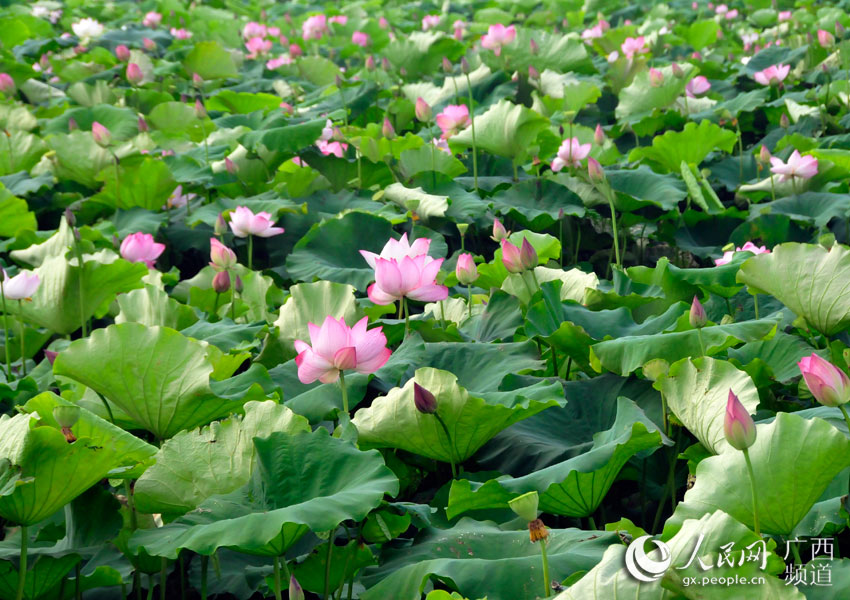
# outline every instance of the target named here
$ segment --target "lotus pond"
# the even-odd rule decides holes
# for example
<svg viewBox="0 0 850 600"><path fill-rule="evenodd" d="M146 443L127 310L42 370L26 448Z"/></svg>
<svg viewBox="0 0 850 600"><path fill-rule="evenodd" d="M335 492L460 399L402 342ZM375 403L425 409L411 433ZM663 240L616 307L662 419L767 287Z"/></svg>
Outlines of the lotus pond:
<svg viewBox="0 0 850 600"><path fill-rule="evenodd" d="M568 0L304 3L251 0L40 1L0 5L0 344L0 600L192 599L389 600L834 599L850 597L850 415L850 35L846 2L627 3Z"/></svg>

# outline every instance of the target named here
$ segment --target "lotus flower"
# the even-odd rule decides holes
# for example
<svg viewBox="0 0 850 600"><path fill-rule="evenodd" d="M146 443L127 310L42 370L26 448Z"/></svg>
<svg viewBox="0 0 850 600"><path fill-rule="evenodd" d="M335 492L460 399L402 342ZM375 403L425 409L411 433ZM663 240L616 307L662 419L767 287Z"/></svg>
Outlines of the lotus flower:
<svg viewBox="0 0 850 600"><path fill-rule="evenodd" d="M363 374L373 373L385 364L392 353L386 346L387 340L380 327L367 331L368 318L364 317L350 329L342 318L338 320L328 315L321 327L309 322L308 326L311 344L298 339L293 343L298 354L296 358L298 378L303 384L309 384L318 380L324 383L332 383L338 380L341 371L354 370Z"/></svg>
<svg viewBox="0 0 850 600"><path fill-rule="evenodd" d="M479 275L478 271L471 254L467 253L463 253L458 258L456 266L456 276L459 282L464 285L471 285L474 281L478 279Z"/></svg>
<svg viewBox="0 0 850 600"><path fill-rule="evenodd" d="M600 23L590 28L584 30L581 35L582 40L584 40L589 43L592 39L602 38L604 31Z"/></svg>
<svg viewBox="0 0 850 600"><path fill-rule="evenodd" d="M343 157L348 145L337 141L329 142L320 140L316 142L317 148L321 151L324 156L333 155L339 158Z"/></svg>
<svg viewBox="0 0 850 600"><path fill-rule="evenodd" d="M302 25L302 38L305 40L315 39L317 40L322 38L324 34L328 32L327 19L325 15L321 14L319 15L315 15L307 18Z"/></svg>
<svg viewBox="0 0 850 600"><path fill-rule="evenodd" d="M574 137L563 142L558 151L557 156L552 162L551 167L553 171L558 172L566 166L581 167L581 161L589 155L591 148L591 143L581 144L578 139Z"/></svg>
<svg viewBox="0 0 850 600"><path fill-rule="evenodd" d="M21 300L30 298L36 291L40 284L40 280L37 274L31 271L21 271L13 277L9 278L7 273L3 270L3 295L10 300Z"/></svg>
<svg viewBox="0 0 850 600"><path fill-rule="evenodd" d="M374 303L384 305L389 304L404 297L424 301L435 301L445 299L449 290L444 286L436 284L435 278L444 259L433 259L427 255L431 239L419 238L410 245L406 233L398 240L390 239L383 248L380 255L364 250L359 251L369 265L375 270L376 282L367 288L368 296Z"/></svg>
<svg viewBox="0 0 850 600"><path fill-rule="evenodd" d="M126 260L133 262L142 262L152 269L157 258L161 255L165 248L165 244L156 243L152 235L147 233L137 232L126 237L122 242L120 248L120 255Z"/></svg>
<svg viewBox="0 0 850 600"><path fill-rule="evenodd" d="M687 96L693 98L709 91L711 87L711 85L705 76L700 75L690 80L686 85L686 92Z"/></svg>
<svg viewBox="0 0 850 600"><path fill-rule="evenodd" d="M268 70L275 70L281 66L288 65L294 63L291 57L287 55L284 55L279 57L268 60L265 65Z"/></svg>
<svg viewBox="0 0 850 600"><path fill-rule="evenodd" d="M415 115L417 119L421 122L426 122L431 120L432 114L432 110L430 106L422 97L418 97L415 103Z"/></svg>
<svg viewBox="0 0 850 600"><path fill-rule="evenodd" d="M179 40L186 40L192 37L193 34L184 28L170 28L170 34L174 37Z"/></svg>
<svg viewBox="0 0 850 600"><path fill-rule="evenodd" d="M627 59L632 59L635 55L648 52L648 48L646 48L646 41L644 36L640 36L636 38L627 37L621 45L621 50Z"/></svg>
<svg viewBox="0 0 850 600"><path fill-rule="evenodd" d="M163 208L167 210L169 209L182 207L187 205L189 201L190 201L198 196L193 193L188 193L184 194L183 191L182 184L178 184L169 197L166 204Z"/></svg>
<svg viewBox="0 0 850 600"><path fill-rule="evenodd" d="M488 29L488 33L482 36L481 41L482 48L493 50L496 56L500 55L502 47L510 44L516 39L516 30L515 26L511 25L507 27L501 24L493 24Z"/></svg>
<svg viewBox="0 0 850 600"><path fill-rule="evenodd" d="M100 146L105 147L109 145L111 141L111 133L108 128L107 128L95 120L92 125L92 134L95 142Z"/></svg>
<svg viewBox="0 0 850 600"><path fill-rule="evenodd" d="M415 382L414 383L414 405L418 411L424 414L432 414L436 412L438 406L435 396L427 389Z"/></svg>
<svg viewBox="0 0 850 600"><path fill-rule="evenodd" d="M115 49L115 53L116 57L119 61L126 62L130 57L130 51L126 45L120 44Z"/></svg>
<svg viewBox="0 0 850 600"><path fill-rule="evenodd" d="M778 14L778 21L781 22L790 20L792 16L792 12L790 11L780 11Z"/></svg>
<svg viewBox="0 0 850 600"><path fill-rule="evenodd" d="M659 70L655 68L650 68L649 73L650 86L654 87L658 87L662 85L664 81L664 77L663 73Z"/></svg>
<svg viewBox="0 0 850 600"><path fill-rule="evenodd" d="M224 245L214 237L210 239L210 266L219 271L230 269L237 264L237 257L233 250Z"/></svg>
<svg viewBox="0 0 850 600"><path fill-rule="evenodd" d="M129 82L133 85L138 85L143 82L144 76L139 65L135 63L129 63L126 70L126 77Z"/></svg>
<svg viewBox="0 0 850 600"><path fill-rule="evenodd" d="M707 316L703 306L695 294L689 313L689 324L694 328L703 328L707 322Z"/></svg>
<svg viewBox="0 0 850 600"><path fill-rule="evenodd" d="M162 14L152 11L147 13L144 17L142 22L143 26L150 28L158 27L161 23L162 19Z"/></svg>
<svg viewBox="0 0 850 600"><path fill-rule="evenodd" d="M756 429L752 418L733 391L730 388L727 403L724 422L724 431L726 439L732 447L741 450L747 449L755 443L756 435Z"/></svg>
<svg viewBox="0 0 850 600"><path fill-rule="evenodd" d="M16 91L16 86L14 81L11 76L6 73L0 73L0 91L7 95L13 95Z"/></svg>
<svg viewBox="0 0 850 600"><path fill-rule="evenodd" d="M391 239L387 241L379 254L364 250L359 251L371 268L375 269L377 264L377 259L380 258L391 260L400 260L405 257L415 258L424 255L428 253L431 241L429 238L417 238L411 245L408 241L407 233L404 233L399 240Z"/></svg>
<svg viewBox="0 0 850 600"><path fill-rule="evenodd" d="M506 269L510 273L521 273L525 270L521 256L521 252L519 248L506 239L501 239L502 261Z"/></svg>
<svg viewBox="0 0 850 600"><path fill-rule="evenodd" d="M442 138L447 139L470 125L469 109L466 105L447 105L443 111L436 116L436 123L442 132Z"/></svg>
<svg viewBox="0 0 850 600"><path fill-rule="evenodd" d="M817 36L819 43L822 47L827 48L831 47L835 42L835 37L829 32L822 29L817 30Z"/></svg>
<svg viewBox="0 0 850 600"><path fill-rule="evenodd" d="M235 236L244 238L250 235L267 238L284 233L284 229L280 227L274 227L272 222L270 213L262 211L255 214L248 207L242 206L238 206L231 214L229 223L231 230Z"/></svg>
<svg viewBox="0 0 850 600"><path fill-rule="evenodd" d="M725 252L722 258L718 259L715 259L715 265L719 266L727 264L731 261L735 252L747 251L757 255L771 252L764 246L757 246L749 240L741 247L737 247L734 251L730 250Z"/></svg>
<svg viewBox="0 0 850 600"><path fill-rule="evenodd" d="M72 30L77 37L83 40L100 37L104 32L104 27L97 20L90 18L84 18L71 25Z"/></svg>
<svg viewBox="0 0 850 600"><path fill-rule="evenodd" d="M344 15L337 15L335 16L331 16L328 20L329 24L330 23L338 24L342 26L346 25L348 21L348 17Z"/></svg>
<svg viewBox="0 0 850 600"><path fill-rule="evenodd" d="M421 25L424 32L439 25L441 19L440 15L427 15L422 18Z"/></svg>
<svg viewBox="0 0 850 600"><path fill-rule="evenodd" d="M781 83L786 78L790 71L790 65L773 65L764 69L761 71L754 73L753 77L755 81L763 85L767 86Z"/></svg>
<svg viewBox="0 0 850 600"><path fill-rule="evenodd" d="M252 37L245 44L246 48L249 52L247 56L250 60L258 56L267 54L272 48L272 42L261 37Z"/></svg>
<svg viewBox="0 0 850 600"><path fill-rule="evenodd" d="M808 155L803 156L795 149L786 163L777 157L770 157L772 173L779 175L779 181L783 182L794 178L809 179L818 173L818 160L814 157Z"/></svg>
<svg viewBox="0 0 850 600"><path fill-rule="evenodd" d="M826 406L837 407L850 401L850 380L843 370L813 353L812 355L801 359L798 364L804 379L810 391L817 401Z"/></svg>
<svg viewBox="0 0 850 600"><path fill-rule="evenodd" d="M494 219L491 239L497 242L500 242L507 237L510 233L504 226L499 219Z"/></svg>
<svg viewBox="0 0 850 600"><path fill-rule="evenodd" d="M247 40L256 37L266 37L268 30L266 26L260 23L254 22L253 21L246 24L243 28L242 33L243 39Z"/></svg>
<svg viewBox="0 0 850 600"><path fill-rule="evenodd" d="M369 45L370 41L369 35L363 32L359 31L352 32L351 41L354 44L365 48Z"/></svg>

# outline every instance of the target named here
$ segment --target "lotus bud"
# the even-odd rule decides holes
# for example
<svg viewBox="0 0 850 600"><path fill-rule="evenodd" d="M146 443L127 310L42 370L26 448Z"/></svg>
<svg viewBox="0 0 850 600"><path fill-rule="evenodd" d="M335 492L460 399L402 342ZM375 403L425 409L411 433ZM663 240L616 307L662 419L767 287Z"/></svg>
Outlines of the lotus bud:
<svg viewBox="0 0 850 600"><path fill-rule="evenodd" d="M724 431L726 439L731 446L739 450L744 450L752 446L756 439L756 429L752 418L733 391L730 388L727 403L724 422Z"/></svg>
<svg viewBox="0 0 850 600"><path fill-rule="evenodd" d="M672 72L675 77L679 79L683 78L685 75L684 71L678 63L673 63L672 66Z"/></svg>
<svg viewBox="0 0 850 600"><path fill-rule="evenodd" d="M51 366L54 364L55 360L58 355L58 352L53 351L45 349L44 352L46 360L47 359Z"/></svg>
<svg viewBox="0 0 850 600"><path fill-rule="evenodd" d="M539 53L539 46L536 41L532 38L529 43L530 47L530 51L532 55L535 55Z"/></svg>
<svg viewBox="0 0 850 600"><path fill-rule="evenodd" d="M417 410L424 414L432 414L437 412L437 401L433 394L428 390L414 381L414 403Z"/></svg>
<svg viewBox="0 0 850 600"><path fill-rule="evenodd" d="M703 306L695 295L693 299L689 314L689 322L692 327L700 329L700 328L704 327L707 321L707 316Z"/></svg>
<svg viewBox="0 0 850 600"><path fill-rule="evenodd" d="M662 85L664 81L664 77L663 73L659 70L655 68L650 68L649 73L649 77L651 86L656 87Z"/></svg>
<svg viewBox="0 0 850 600"><path fill-rule="evenodd" d="M790 123L789 124L789 119L786 113L783 113L780 118L780 126L787 129L789 127Z"/></svg>
<svg viewBox="0 0 850 600"><path fill-rule="evenodd" d="M149 131L149 127L144 117L140 116L139 116L137 125L139 133L143 133Z"/></svg>
<svg viewBox="0 0 850 600"><path fill-rule="evenodd" d="M665 376L669 371L669 362L661 358L657 358L649 361L642 366L642 370L645 377L651 381L656 381L663 376Z"/></svg>
<svg viewBox="0 0 850 600"><path fill-rule="evenodd" d="M835 42L835 37L829 32L820 28L817 32L817 35L819 43L822 47L827 48L831 47Z"/></svg>
<svg viewBox="0 0 850 600"><path fill-rule="evenodd" d="M217 218L214 227L214 234L220 237L225 234L228 230L228 226L223 214L220 213Z"/></svg>
<svg viewBox="0 0 850 600"><path fill-rule="evenodd" d="M382 57L381 61L382 67L385 71L390 71L391 67L390 63L386 57Z"/></svg>
<svg viewBox="0 0 850 600"><path fill-rule="evenodd" d="M450 73L453 71L453 67L451 63L445 55L442 59L442 67L444 72L446 73Z"/></svg>
<svg viewBox="0 0 850 600"><path fill-rule="evenodd" d="M418 97L415 104L415 114L417 119L421 122L429 122L431 118L432 114L432 110L430 106L422 97Z"/></svg>
<svg viewBox="0 0 850 600"><path fill-rule="evenodd" d="M115 55L118 60L122 62L126 62L130 57L130 51L127 46L122 44L123 45L118 45L115 49Z"/></svg>
<svg viewBox="0 0 850 600"><path fill-rule="evenodd" d="M144 76L138 64L134 63L129 63L126 70L126 77L129 82L133 85L138 85L144 80Z"/></svg>
<svg viewBox="0 0 850 600"><path fill-rule="evenodd" d="M390 140L394 139L397 136L391 122L385 117L383 122L382 129L382 135L386 138Z"/></svg>
<svg viewBox="0 0 850 600"><path fill-rule="evenodd" d="M540 74L538 70L532 65L529 65L528 70L528 77L531 79L536 80L540 78Z"/></svg>
<svg viewBox="0 0 850 600"><path fill-rule="evenodd" d="M605 139L605 135L600 123L597 125L594 132L594 143L598 146L603 146Z"/></svg>
<svg viewBox="0 0 850 600"><path fill-rule="evenodd" d="M759 161L766 165L770 163L771 155L769 151L766 146L762 145L759 151Z"/></svg>
<svg viewBox="0 0 850 600"><path fill-rule="evenodd" d="M527 238L524 238L520 250L520 259L524 270L533 270L538 264L538 256L536 251L533 246L529 243Z"/></svg>
<svg viewBox="0 0 850 600"><path fill-rule="evenodd" d="M850 401L850 380L844 371L814 353L812 355L801 359L798 364L807 386L817 401L825 406L836 407L844 404Z"/></svg>
<svg viewBox="0 0 850 600"><path fill-rule="evenodd" d="M302 587L296 579L294 575L292 575L289 583L288 594L289 600L305 600L305 595L304 591Z"/></svg>
<svg viewBox="0 0 850 600"><path fill-rule="evenodd" d="M0 73L0 91L7 95L11 95L15 94L16 90L16 86L14 81L11 76L5 73Z"/></svg>
<svg viewBox="0 0 850 600"><path fill-rule="evenodd" d="M499 219L494 219L491 239L497 242L500 242L507 237L509 233Z"/></svg>
<svg viewBox="0 0 850 600"><path fill-rule="evenodd" d="M227 173L231 175L235 175L238 170L237 165L229 158L225 156L224 162L225 168Z"/></svg>
<svg viewBox="0 0 850 600"><path fill-rule="evenodd" d="M538 515L539 496L537 491L532 491L521 495L508 501L509 506L514 513L529 523L536 520Z"/></svg>
<svg viewBox="0 0 850 600"><path fill-rule="evenodd" d="M459 256L456 267L456 275L459 282L464 285L471 285L479 276L478 271L471 254L465 253Z"/></svg>
<svg viewBox="0 0 850 600"><path fill-rule="evenodd" d="M156 47L156 43L152 40L148 38L144 38L143 41L143 45L145 49L149 51L153 51Z"/></svg>
<svg viewBox="0 0 850 600"><path fill-rule="evenodd" d="M95 142L102 147L108 147L111 141L111 133L107 128L95 120L92 125L92 134Z"/></svg>
<svg viewBox="0 0 850 600"><path fill-rule="evenodd" d="M605 180L605 175L601 165L597 160L592 157L588 157L588 175L591 182L596 183L600 183Z"/></svg>
<svg viewBox="0 0 850 600"><path fill-rule="evenodd" d="M212 284L214 291L218 294L224 293L230 289L231 282L229 272L225 270L217 272L213 279Z"/></svg>
<svg viewBox="0 0 850 600"><path fill-rule="evenodd" d="M237 293L241 293L243 290L244 286L240 276L239 275L235 275L233 279L233 288Z"/></svg>
<svg viewBox="0 0 850 600"><path fill-rule="evenodd" d="M303 50L300 45L295 43L291 43L289 47L289 53L292 58L297 58L303 55Z"/></svg>
<svg viewBox="0 0 850 600"><path fill-rule="evenodd" d="M461 71L464 75L468 75L470 72L470 66L466 58L462 57L460 62L461 66Z"/></svg>
<svg viewBox="0 0 850 600"><path fill-rule="evenodd" d="M203 78L197 73L193 73L192 77L193 85L198 88L202 87L204 82Z"/></svg>
<svg viewBox="0 0 850 600"><path fill-rule="evenodd" d="M376 67L374 56L370 55L366 58L365 62L365 66L368 71L374 71Z"/></svg>
<svg viewBox="0 0 850 600"><path fill-rule="evenodd" d="M845 28L840 22L836 21L835 26L835 32L836 36L842 39L844 38L846 32Z"/></svg>
<svg viewBox="0 0 850 600"><path fill-rule="evenodd" d="M194 106L194 110L196 118L200 119L204 119L207 115L206 109L200 99L196 99Z"/></svg>
<svg viewBox="0 0 850 600"><path fill-rule="evenodd" d="M506 239L501 239L502 261L507 271L511 273L521 273L525 270L523 266L519 248Z"/></svg>

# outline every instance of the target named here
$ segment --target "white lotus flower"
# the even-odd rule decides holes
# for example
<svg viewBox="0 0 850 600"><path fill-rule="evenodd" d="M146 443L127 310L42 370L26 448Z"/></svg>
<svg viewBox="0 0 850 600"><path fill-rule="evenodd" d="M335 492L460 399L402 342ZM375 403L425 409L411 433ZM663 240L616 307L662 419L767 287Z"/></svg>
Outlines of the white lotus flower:
<svg viewBox="0 0 850 600"><path fill-rule="evenodd" d="M77 37L83 39L96 38L101 36L104 32L104 27L97 20L90 18L84 18L79 21L72 24L72 30Z"/></svg>

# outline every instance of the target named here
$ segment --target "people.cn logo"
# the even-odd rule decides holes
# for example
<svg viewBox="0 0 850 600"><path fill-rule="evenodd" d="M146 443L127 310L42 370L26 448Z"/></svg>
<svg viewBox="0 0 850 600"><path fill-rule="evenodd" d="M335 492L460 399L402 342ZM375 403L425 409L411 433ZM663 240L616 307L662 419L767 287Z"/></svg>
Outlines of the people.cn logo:
<svg viewBox="0 0 850 600"><path fill-rule="evenodd" d="M660 554L660 560L656 561L648 556L644 548L645 542L651 538L650 534L634 539L626 551L625 562L628 572L635 578L644 582L654 582L661 578L670 566L672 561L670 549L665 543L657 540L652 540Z"/></svg>

